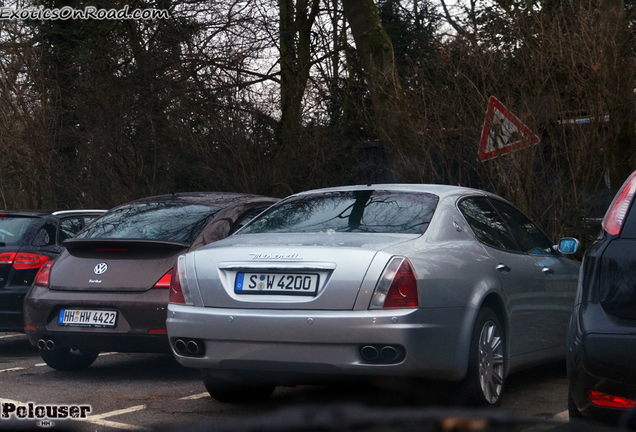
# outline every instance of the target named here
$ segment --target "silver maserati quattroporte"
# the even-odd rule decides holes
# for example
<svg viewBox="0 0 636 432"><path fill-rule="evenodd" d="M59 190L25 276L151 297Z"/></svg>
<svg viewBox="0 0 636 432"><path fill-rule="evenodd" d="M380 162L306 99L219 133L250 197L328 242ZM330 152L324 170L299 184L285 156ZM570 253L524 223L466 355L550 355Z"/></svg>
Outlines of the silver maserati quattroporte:
<svg viewBox="0 0 636 432"><path fill-rule="evenodd" d="M167 328L170 344L179 363L201 370L206 388L215 399L228 402L246 402L267 398L277 385L291 385L335 378L420 378L457 383L469 402L488 406L499 405L507 373L535 364L564 358L566 333L580 264L562 255L576 251L578 240L563 238L556 247L532 220L504 199L480 190L438 185L371 185L315 190L297 194L280 201L230 237L180 256L171 283Z"/></svg>

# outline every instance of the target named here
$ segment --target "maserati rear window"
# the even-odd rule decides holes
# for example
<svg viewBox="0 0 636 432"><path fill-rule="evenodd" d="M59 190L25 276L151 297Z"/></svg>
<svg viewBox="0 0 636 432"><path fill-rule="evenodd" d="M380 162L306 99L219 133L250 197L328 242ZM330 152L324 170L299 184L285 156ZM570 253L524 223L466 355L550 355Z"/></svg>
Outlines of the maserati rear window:
<svg viewBox="0 0 636 432"><path fill-rule="evenodd" d="M14 217L10 216L6 217L0 217L0 243L7 245L13 245L22 244L25 240L28 241L25 237L30 225L36 223L42 223L42 218L26 217Z"/></svg>
<svg viewBox="0 0 636 432"><path fill-rule="evenodd" d="M340 191L298 196L287 200L269 209L238 233L242 234L263 233L308 233L331 232L390 233L413 234L423 234L426 230L435 210L439 199L436 195L425 193L387 191L382 190L362 190L358 191Z"/></svg>
<svg viewBox="0 0 636 432"><path fill-rule="evenodd" d="M121 239L154 240L186 243L191 244L207 224L220 209L213 206L180 202L160 202L126 205L109 211L79 234L76 238L97 239Z"/></svg>

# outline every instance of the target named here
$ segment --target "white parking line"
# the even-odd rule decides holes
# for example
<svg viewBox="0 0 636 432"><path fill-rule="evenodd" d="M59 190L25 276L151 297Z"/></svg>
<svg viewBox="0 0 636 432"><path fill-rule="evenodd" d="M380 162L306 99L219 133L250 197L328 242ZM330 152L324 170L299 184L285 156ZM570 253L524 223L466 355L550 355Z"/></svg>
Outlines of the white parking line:
<svg viewBox="0 0 636 432"><path fill-rule="evenodd" d="M81 420L94 424L121 429L132 430L148 430L150 429L141 426L131 425L123 423L115 422L106 420L102 420L105 418L128 413L142 410L146 408L146 405L141 405L137 406L128 408L105 413L97 415L89 416L85 419Z"/></svg>
<svg viewBox="0 0 636 432"><path fill-rule="evenodd" d="M0 339L10 338L21 337L26 337L26 335L24 334L10 334L12 335L8 335L0 336Z"/></svg>
<svg viewBox="0 0 636 432"><path fill-rule="evenodd" d="M15 367L17 368L12 368L1 370L0 369L0 373L15 371L27 369L23 367Z"/></svg>
<svg viewBox="0 0 636 432"><path fill-rule="evenodd" d="M86 421L90 423L102 426L106 426L111 428L129 430L152 430L145 427L116 422L105 420L91 420L85 419L82 421Z"/></svg>
<svg viewBox="0 0 636 432"><path fill-rule="evenodd" d="M202 393L189 396L178 399L180 400L194 400L199 399L210 396L208 392L204 392L206 393Z"/></svg>
<svg viewBox="0 0 636 432"><path fill-rule="evenodd" d="M564 411L559 413L554 416L554 420L565 422L568 422L569 420L569 414L568 410L566 410Z"/></svg>
<svg viewBox="0 0 636 432"><path fill-rule="evenodd" d="M43 367L48 365L45 363L39 363L34 365L36 367Z"/></svg>

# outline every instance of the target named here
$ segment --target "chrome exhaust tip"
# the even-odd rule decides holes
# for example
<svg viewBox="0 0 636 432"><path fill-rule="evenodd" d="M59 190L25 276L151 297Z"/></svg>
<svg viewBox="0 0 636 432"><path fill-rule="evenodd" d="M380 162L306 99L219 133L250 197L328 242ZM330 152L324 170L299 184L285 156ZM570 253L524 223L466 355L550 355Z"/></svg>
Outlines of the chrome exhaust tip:
<svg viewBox="0 0 636 432"><path fill-rule="evenodd" d="M37 343L37 347L41 350L47 349L46 348L46 341L43 339L39 339Z"/></svg>
<svg viewBox="0 0 636 432"><path fill-rule="evenodd" d="M386 346L381 349L381 350L380 354L383 360L389 361L393 361L397 359L398 357L398 352L394 347L390 346Z"/></svg>
<svg viewBox="0 0 636 432"><path fill-rule="evenodd" d="M188 341L187 346L187 350L189 354L195 355L199 353L200 351L200 349L198 344L196 341L190 340L192 341Z"/></svg>
<svg viewBox="0 0 636 432"><path fill-rule="evenodd" d="M49 350L54 350L55 348L55 342L52 340L47 340L46 343L46 349Z"/></svg>
<svg viewBox="0 0 636 432"><path fill-rule="evenodd" d="M180 339L177 339L174 343L174 347L176 352L180 354L184 354L185 353L187 348L186 343L186 342Z"/></svg>
<svg viewBox="0 0 636 432"><path fill-rule="evenodd" d="M364 346L360 349L360 353L363 359L367 361L373 361L377 359L379 355L379 354L378 350L374 347L370 345L366 345L368 346Z"/></svg>

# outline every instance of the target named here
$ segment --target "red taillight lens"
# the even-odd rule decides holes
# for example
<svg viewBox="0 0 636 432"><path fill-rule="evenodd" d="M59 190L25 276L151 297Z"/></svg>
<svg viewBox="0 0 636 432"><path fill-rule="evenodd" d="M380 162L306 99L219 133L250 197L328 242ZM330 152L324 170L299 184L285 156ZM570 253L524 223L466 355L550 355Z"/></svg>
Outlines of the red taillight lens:
<svg viewBox="0 0 636 432"><path fill-rule="evenodd" d="M171 279L170 285L170 289L169 302L172 303L182 304L186 304L181 285L178 269L178 263L172 271L173 275L174 275Z"/></svg>
<svg viewBox="0 0 636 432"><path fill-rule="evenodd" d="M3 252L5 253L0 253L0 265L11 265L13 262L15 258L16 254L15 252Z"/></svg>
<svg viewBox="0 0 636 432"><path fill-rule="evenodd" d="M153 287L153 288L157 288L166 289L170 288L171 284L171 276L173 272L171 268Z"/></svg>
<svg viewBox="0 0 636 432"><path fill-rule="evenodd" d="M52 261L47 261L40 269L36 275L34 281L34 285L48 288L50 284L50 273L53 263Z"/></svg>
<svg viewBox="0 0 636 432"><path fill-rule="evenodd" d="M595 405L603 407L614 408L630 409L636 407L636 401L626 398L605 393L592 389L588 389L587 394L591 402Z"/></svg>
<svg viewBox="0 0 636 432"><path fill-rule="evenodd" d="M396 273L388 291L386 297L383 308L405 308L418 307L419 305L417 282L414 272L408 260L404 259Z"/></svg>
<svg viewBox="0 0 636 432"><path fill-rule="evenodd" d="M609 207L602 222L602 226L605 231L611 235L617 235L619 234L631 202L636 192L636 172L634 172L626 181L621 188Z"/></svg>
<svg viewBox="0 0 636 432"><path fill-rule="evenodd" d="M13 265L16 270L20 270L37 269L50 260L49 256L31 253L18 253L16 257Z"/></svg>

